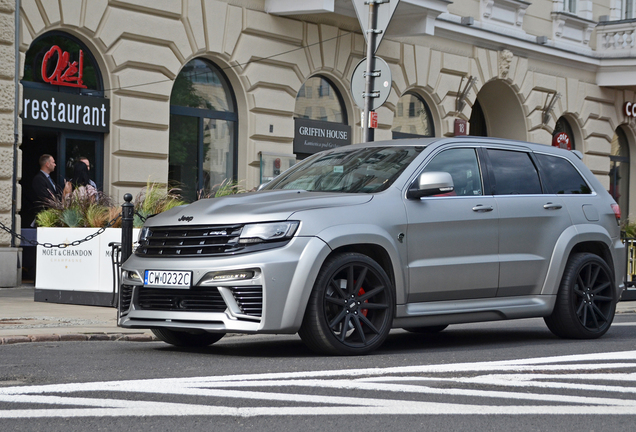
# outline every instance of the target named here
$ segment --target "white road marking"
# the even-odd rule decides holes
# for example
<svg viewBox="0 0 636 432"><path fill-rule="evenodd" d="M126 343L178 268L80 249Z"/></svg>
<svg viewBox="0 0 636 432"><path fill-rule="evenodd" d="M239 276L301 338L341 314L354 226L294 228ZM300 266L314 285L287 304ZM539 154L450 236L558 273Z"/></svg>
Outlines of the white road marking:
<svg viewBox="0 0 636 432"><path fill-rule="evenodd" d="M485 362L383 368L255 374L185 378L177 378L9 387L0 388L0 406L12 409L0 409L0 418L93 417L150 416L268 416L291 415L515 415L529 414L560 415L636 415L636 351L577 355ZM152 395L194 396L207 399L206 403L177 403L152 401ZM102 399L103 392L123 394L121 399ZM249 406L251 401L267 401L269 406ZM515 401L535 401L539 404L515 405ZM527 388L544 388L542 393L528 393ZM26 404L38 404L38 409L19 409ZM275 388L285 388L286 392L275 392ZM233 406L236 400L241 400L241 406ZM92 392L94 397L83 396ZM73 397L80 392L83 397Z"/></svg>

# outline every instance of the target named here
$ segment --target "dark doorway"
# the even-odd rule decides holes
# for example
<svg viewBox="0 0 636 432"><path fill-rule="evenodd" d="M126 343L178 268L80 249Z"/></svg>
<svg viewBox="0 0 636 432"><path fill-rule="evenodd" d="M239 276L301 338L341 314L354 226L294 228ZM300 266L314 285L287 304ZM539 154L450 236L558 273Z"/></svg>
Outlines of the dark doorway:
<svg viewBox="0 0 636 432"><path fill-rule="evenodd" d="M91 178L101 191L103 184L103 138L101 134L79 133L74 132L58 131L34 127L23 127L23 142L21 146L22 154L22 177L20 181L22 193L21 226L25 228L31 227L35 217L35 201L32 191L32 182L39 169L39 159L41 155L46 154L53 156L56 162L56 168L52 175L53 179L60 185L64 185L65 180L70 180L73 176L73 166L80 156L88 158L91 164L89 172Z"/></svg>
<svg viewBox="0 0 636 432"><path fill-rule="evenodd" d="M469 121L470 125L469 134L473 136L481 136L485 137L488 136L487 132L487 128L484 114L481 105L477 99L472 108L471 116Z"/></svg>

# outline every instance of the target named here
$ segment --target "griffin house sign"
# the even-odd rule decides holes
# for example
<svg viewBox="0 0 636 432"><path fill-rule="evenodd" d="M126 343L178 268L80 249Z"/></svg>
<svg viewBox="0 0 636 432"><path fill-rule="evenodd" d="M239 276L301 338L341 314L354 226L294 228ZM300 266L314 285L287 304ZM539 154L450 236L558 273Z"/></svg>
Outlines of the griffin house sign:
<svg viewBox="0 0 636 432"><path fill-rule="evenodd" d="M351 127L345 124L312 120L295 118L295 131L293 145L294 153L311 154L351 144Z"/></svg>

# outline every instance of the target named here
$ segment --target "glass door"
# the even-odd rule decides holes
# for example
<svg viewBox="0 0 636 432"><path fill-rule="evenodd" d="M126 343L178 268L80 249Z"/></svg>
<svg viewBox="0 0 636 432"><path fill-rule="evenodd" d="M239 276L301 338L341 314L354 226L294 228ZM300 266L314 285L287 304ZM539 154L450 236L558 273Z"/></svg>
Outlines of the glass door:
<svg viewBox="0 0 636 432"><path fill-rule="evenodd" d="M103 137L98 134L76 133L62 132L59 153L59 160L57 164L58 183L63 184L64 180L70 181L73 177L74 173L74 165L84 158L88 159L89 163L89 176L96 184L99 190L103 190Z"/></svg>

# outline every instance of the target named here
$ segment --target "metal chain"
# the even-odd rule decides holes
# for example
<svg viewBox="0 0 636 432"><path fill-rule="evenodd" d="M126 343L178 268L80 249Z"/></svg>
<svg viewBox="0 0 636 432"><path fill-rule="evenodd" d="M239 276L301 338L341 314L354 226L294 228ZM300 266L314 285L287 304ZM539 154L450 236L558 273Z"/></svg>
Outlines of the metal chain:
<svg viewBox="0 0 636 432"><path fill-rule="evenodd" d="M103 233L106 229L112 227L121 217L121 213L114 218L105 226L101 228L96 232L87 236L83 239L74 241L70 243L50 244L52 243L41 243L26 238L22 235L15 232L0 222L0 228L16 238L31 245L36 246L41 246L45 248L58 248L62 249L66 248L70 246L77 246L94 238L98 236Z"/></svg>
<svg viewBox="0 0 636 432"><path fill-rule="evenodd" d="M144 222L146 221L148 217L146 217L141 214L137 211L135 209L134 214L137 215L139 217L142 223L146 223Z"/></svg>

